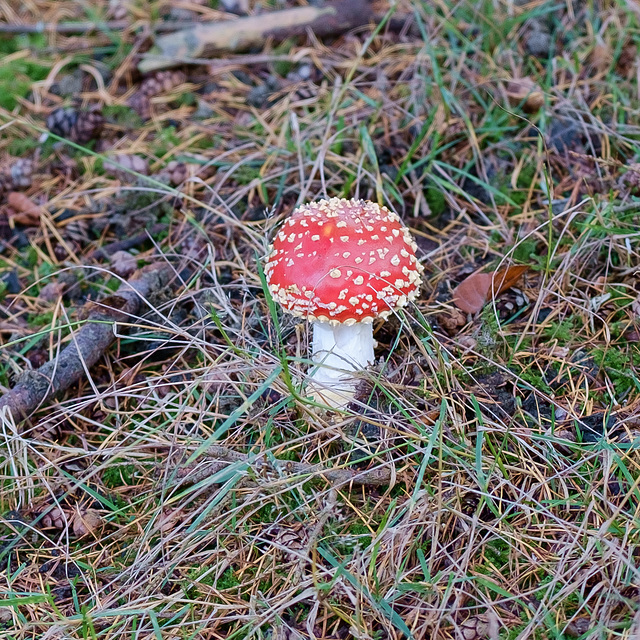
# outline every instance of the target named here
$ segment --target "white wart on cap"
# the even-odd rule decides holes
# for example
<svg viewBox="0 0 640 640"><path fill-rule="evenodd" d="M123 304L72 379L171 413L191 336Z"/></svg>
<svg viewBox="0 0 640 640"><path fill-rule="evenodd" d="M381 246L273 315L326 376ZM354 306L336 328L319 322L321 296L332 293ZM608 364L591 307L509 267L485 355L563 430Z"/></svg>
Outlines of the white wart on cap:
<svg viewBox="0 0 640 640"><path fill-rule="evenodd" d="M402 225L398 216L387 209L369 201L334 198L302 206L295 210L279 231L265 265L265 273L271 294L287 311L297 316L338 324L343 323L370 322L377 317L384 317L415 299L419 292L423 268L416 258L415 252L417 247L409 230Z"/></svg>

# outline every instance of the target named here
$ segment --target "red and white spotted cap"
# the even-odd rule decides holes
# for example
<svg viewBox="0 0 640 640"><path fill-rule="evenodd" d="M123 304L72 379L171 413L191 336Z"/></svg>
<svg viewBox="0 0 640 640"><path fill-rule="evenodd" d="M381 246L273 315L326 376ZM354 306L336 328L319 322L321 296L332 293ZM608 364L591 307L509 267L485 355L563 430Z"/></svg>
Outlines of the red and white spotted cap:
<svg viewBox="0 0 640 640"><path fill-rule="evenodd" d="M387 209L369 201L334 198L302 206L295 210L279 231L265 263L265 275L272 295L287 311L297 316L339 324L352 324L356 322L370 322L377 317L384 317L416 298L419 292L423 268L416 258L416 244L409 230L402 225L398 216Z"/></svg>

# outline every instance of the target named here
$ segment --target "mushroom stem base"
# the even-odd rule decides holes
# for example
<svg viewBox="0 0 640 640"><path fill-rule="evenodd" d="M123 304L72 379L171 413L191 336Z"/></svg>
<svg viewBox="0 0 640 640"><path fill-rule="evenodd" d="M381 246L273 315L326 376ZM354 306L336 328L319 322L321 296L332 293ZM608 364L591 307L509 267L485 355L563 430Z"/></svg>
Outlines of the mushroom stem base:
<svg viewBox="0 0 640 640"><path fill-rule="evenodd" d="M310 374L310 385L313 396L318 400L336 408L347 406L354 395L358 380L354 373L362 370L374 362L374 344L372 323L361 322L350 325L332 325L328 322L316 321L313 325L312 357L314 364Z"/></svg>

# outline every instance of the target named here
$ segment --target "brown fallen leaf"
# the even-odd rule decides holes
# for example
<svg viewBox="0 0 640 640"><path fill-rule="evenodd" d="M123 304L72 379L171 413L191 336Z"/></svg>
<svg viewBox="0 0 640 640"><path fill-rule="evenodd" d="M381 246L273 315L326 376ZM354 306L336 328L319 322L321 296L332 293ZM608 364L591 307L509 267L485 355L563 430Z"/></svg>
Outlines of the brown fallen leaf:
<svg viewBox="0 0 640 640"><path fill-rule="evenodd" d="M474 273L461 282L453 291L453 302L458 308L467 313L475 313L481 310L492 292L497 295L515 285L521 276L529 269L529 265L515 265L504 268L492 273Z"/></svg>
<svg viewBox="0 0 640 640"><path fill-rule="evenodd" d="M510 103L513 106L521 105L524 111L531 113L538 111L544 104L545 98L542 89L531 78L525 77L511 80L506 85L506 93Z"/></svg>
<svg viewBox="0 0 640 640"><path fill-rule="evenodd" d="M126 279L135 272L138 267L136 257L126 251L117 251L110 256L110 264L115 274Z"/></svg>
<svg viewBox="0 0 640 640"><path fill-rule="evenodd" d="M589 57L589 62L590 64L596 72L603 73L609 69L613 60L613 52L610 46L605 43L598 43L593 49Z"/></svg>
<svg viewBox="0 0 640 640"><path fill-rule="evenodd" d="M61 283L52 282L43 286L40 292L38 297L46 302L54 302L58 300L60 296L64 293L65 285Z"/></svg>
<svg viewBox="0 0 640 640"><path fill-rule="evenodd" d="M617 61L616 68L616 72L624 78L629 78L633 76L636 65L637 51L637 46L630 41L627 41L623 46Z"/></svg>
<svg viewBox="0 0 640 640"><path fill-rule="evenodd" d="M158 519L156 525L157 529L162 533L168 533L179 525L185 514L179 509L170 510L166 509L163 510Z"/></svg>
<svg viewBox="0 0 640 640"><path fill-rule="evenodd" d="M75 535L79 537L82 537L88 534L94 534L95 532L102 523L102 519L99 513L92 509L82 510L78 508L72 519L72 528Z"/></svg>
<svg viewBox="0 0 640 640"><path fill-rule="evenodd" d="M459 331L467 322L467 316L462 311L452 308L444 311L436 316L437 321L439 326L450 336L456 335Z"/></svg>
<svg viewBox="0 0 640 640"><path fill-rule="evenodd" d="M27 226L38 226L40 222L40 218L43 210L37 205L27 196L21 192L11 191L7 196L7 201L10 206L17 213L9 216L13 222Z"/></svg>

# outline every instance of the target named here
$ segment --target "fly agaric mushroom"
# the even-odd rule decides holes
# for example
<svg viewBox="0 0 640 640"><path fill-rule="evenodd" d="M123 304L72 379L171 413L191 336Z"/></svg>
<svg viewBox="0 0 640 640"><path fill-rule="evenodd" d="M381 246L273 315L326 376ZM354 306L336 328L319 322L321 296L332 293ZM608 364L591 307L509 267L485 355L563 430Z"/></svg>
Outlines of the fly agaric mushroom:
<svg viewBox="0 0 640 640"><path fill-rule="evenodd" d="M353 395L358 381L354 374L374 362L373 319L386 317L418 296L423 268L415 256L416 245L410 232L396 214L369 201L333 198L298 207L282 226L274 242L265 264L265 274L271 294L287 312L313 322L312 359L316 365L311 374L311 383L314 396L334 407L346 406Z"/></svg>

